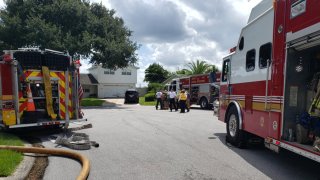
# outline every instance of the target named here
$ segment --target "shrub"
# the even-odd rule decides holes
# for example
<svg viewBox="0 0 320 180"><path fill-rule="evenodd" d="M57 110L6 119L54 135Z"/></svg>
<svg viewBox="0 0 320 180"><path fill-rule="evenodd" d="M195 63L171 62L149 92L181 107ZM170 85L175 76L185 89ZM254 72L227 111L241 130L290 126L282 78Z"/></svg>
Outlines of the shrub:
<svg viewBox="0 0 320 180"><path fill-rule="evenodd" d="M155 92L160 89L163 89L165 87L160 83L149 83L148 86L148 91L152 91Z"/></svg>
<svg viewBox="0 0 320 180"><path fill-rule="evenodd" d="M145 102L155 101L155 93L147 93L145 96Z"/></svg>
<svg viewBox="0 0 320 180"><path fill-rule="evenodd" d="M155 106L156 105L156 101L145 102L145 97L139 97L139 104L145 106Z"/></svg>

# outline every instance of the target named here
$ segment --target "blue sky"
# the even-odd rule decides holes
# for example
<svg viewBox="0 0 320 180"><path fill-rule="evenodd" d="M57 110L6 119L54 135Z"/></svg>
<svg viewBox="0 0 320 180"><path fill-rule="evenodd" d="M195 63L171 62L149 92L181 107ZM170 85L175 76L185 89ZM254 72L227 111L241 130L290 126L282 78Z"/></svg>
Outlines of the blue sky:
<svg viewBox="0 0 320 180"><path fill-rule="evenodd" d="M187 63L198 59L206 61L211 64L214 64L220 67L222 57L227 55L228 51L237 44L238 39L241 28L247 23L251 8L262 0L203 0L199 1L195 0L91 0L95 2L100 2L108 8L116 9L116 15L123 18L126 25L133 33L132 39L142 46L137 52L139 59L137 65L140 69L138 71L138 80L137 87L146 86L146 82L143 82L145 69L151 64L155 62L159 63L166 69L170 71L175 71L184 68ZM82 60L81 72L86 73L90 65L85 60ZM3 0L0 0L0 6L3 7Z"/></svg>

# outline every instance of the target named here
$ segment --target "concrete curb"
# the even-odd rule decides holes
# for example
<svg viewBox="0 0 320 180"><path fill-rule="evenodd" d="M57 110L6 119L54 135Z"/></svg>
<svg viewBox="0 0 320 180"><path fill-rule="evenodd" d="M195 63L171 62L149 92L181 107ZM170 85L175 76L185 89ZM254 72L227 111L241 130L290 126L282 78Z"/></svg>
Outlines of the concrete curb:
<svg viewBox="0 0 320 180"><path fill-rule="evenodd" d="M30 171L33 166L35 159L35 157L31 157L35 155L36 154L30 153L24 153L24 157L20 164L19 164L17 168L13 174L13 175L6 177L4 177L0 178L0 180L20 180L25 179L28 175ZM25 144L25 146L30 147L32 147L31 144Z"/></svg>

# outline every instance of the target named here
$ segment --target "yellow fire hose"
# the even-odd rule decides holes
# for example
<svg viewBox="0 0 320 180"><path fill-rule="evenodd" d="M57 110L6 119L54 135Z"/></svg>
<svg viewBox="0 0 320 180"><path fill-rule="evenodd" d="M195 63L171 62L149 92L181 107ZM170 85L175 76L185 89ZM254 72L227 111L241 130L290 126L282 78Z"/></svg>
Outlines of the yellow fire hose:
<svg viewBox="0 0 320 180"><path fill-rule="evenodd" d="M11 150L24 153L34 153L45 154L49 154L57 156L69 157L80 161L82 165L82 169L80 173L77 178L77 180L84 180L88 177L90 169L90 163L88 159L84 156L76 152L67 150L57 149L50 149L44 148L30 147L12 146L8 146L0 145L0 150Z"/></svg>

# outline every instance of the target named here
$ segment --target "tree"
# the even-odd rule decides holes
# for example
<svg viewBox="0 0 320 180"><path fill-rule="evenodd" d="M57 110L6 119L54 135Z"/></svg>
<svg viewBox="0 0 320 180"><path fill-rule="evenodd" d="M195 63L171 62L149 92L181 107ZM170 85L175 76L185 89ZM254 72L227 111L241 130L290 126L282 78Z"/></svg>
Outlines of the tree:
<svg viewBox="0 0 320 180"><path fill-rule="evenodd" d="M182 70L178 70L175 72L176 74L187 75L189 73L187 69L180 69Z"/></svg>
<svg viewBox="0 0 320 180"><path fill-rule="evenodd" d="M209 67L206 72L206 73L215 72L220 72L220 71L216 65L209 65Z"/></svg>
<svg viewBox="0 0 320 180"><path fill-rule="evenodd" d="M196 60L196 62L193 61L185 65L190 69L185 69L177 70L175 73L175 74L186 75L201 74L213 72L220 72L220 71L216 65L211 65L204 61L198 60Z"/></svg>
<svg viewBox="0 0 320 180"><path fill-rule="evenodd" d="M83 57L87 58L91 58L90 63L96 64L100 64L104 67L111 68L122 68L132 64L136 63L137 59L136 50L138 49L138 45L130 40L132 33L124 24L124 21L120 18L115 16L115 11L106 9L101 3L91 3L87 0L5 0L6 7L0 10L0 49L14 49L22 47L36 47L52 49L63 51L67 51L75 58Z"/></svg>
<svg viewBox="0 0 320 180"><path fill-rule="evenodd" d="M160 83L167 79L169 75L169 72L163 68L164 67L156 63L152 63L145 71L145 77L144 81L151 83Z"/></svg>
<svg viewBox="0 0 320 180"><path fill-rule="evenodd" d="M200 60L196 60L196 62L193 61L187 64L188 69L185 69L186 73L189 74L202 74L207 73L211 65L210 66L207 62Z"/></svg>
<svg viewBox="0 0 320 180"><path fill-rule="evenodd" d="M164 85L160 83L149 83L148 86L148 92L151 92L149 91L156 93L157 90L164 89Z"/></svg>

